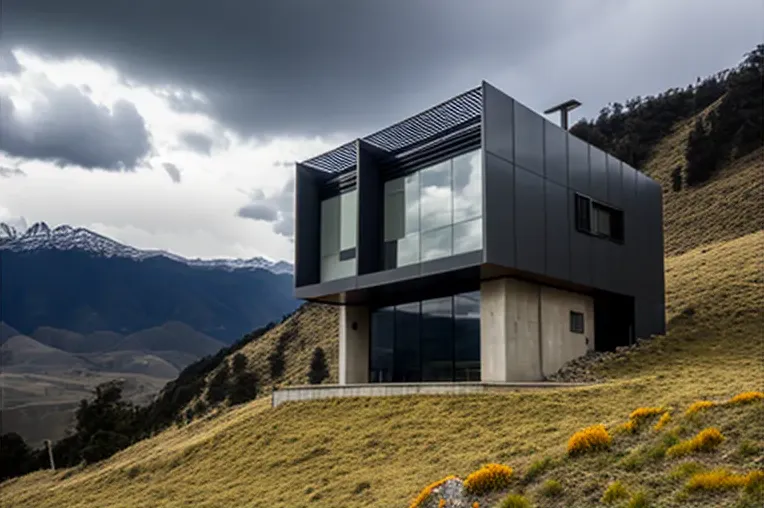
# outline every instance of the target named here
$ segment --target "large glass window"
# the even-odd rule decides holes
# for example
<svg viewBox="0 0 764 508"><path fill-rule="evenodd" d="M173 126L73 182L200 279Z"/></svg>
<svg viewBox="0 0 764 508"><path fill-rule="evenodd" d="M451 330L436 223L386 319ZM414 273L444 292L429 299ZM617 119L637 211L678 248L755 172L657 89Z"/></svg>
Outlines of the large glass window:
<svg viewBox="0 0 764 508"><path fill-rule="evenodd" d="M482 167L480 150L475 150L422 169L410 175L386 182L384 202L384 238L385 244L384 257L387 269L482 249Z"/></svg>
<svg viewBox="0 0 764 508"><path fill-rule="evenodd" d="M480 381L480 323L479 319L480 297L479 291L448 297L411 303L380 309L372 313L370 360L370 382L455 381Z"/></svg>
<svg viewBox="0 0 764 508"><path fill-rule="evenodd" d="M321 281L331 280L356 275L357 197L357 192L354 190L322 201L321 206Z"/></svg>

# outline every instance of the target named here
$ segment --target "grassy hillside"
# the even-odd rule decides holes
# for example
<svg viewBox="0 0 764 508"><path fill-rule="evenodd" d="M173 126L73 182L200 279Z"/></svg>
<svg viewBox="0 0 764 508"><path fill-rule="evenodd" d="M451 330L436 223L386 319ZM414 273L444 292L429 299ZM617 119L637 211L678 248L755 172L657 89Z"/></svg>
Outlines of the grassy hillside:
<svg viewBox="0 0 764 508"><path fill-rule="evenodd" d="M597 506L609 484L618 480L631 495L642 490L653 506L761 506L738 487L711 493L686 490L687 478L702 469L724 467L737 474L764 468L764 428L764 401L735 406L723 403L738 393L764 389L764 271L761 197L761 150L720 169L707 184L673 193L667 176L681 158L686 137L681 124L656 149L645 170L664 184L666 224L666 280L669 333L592 367L602 384L580 388L464 396L428 396L327 400L285 404L272 410L266 398L173 428L137 444L94 466L54 472L42 471L7 482L0 487L0 506L27 507L172 507L176 506L325 507L406 507L423 487L452 473L463 478L486 462L502 462L516 470L507 491L522 494L538 507ZM336 309L308 304L290 318L240 349L264 386L280 383L305 383L312 350L318 345L326 350L331 371L336 376ZM610 451L568 458L565 445L574 432L594 424L604 424L614 437ZM714 425L725 438L714 452L672 458L666 455L667 446ZM656 417L635 434L618 431L634 409L654 406L669 409L673 419L660 433L650 429ZM280 379L271 379L267 357L284 341L285 373ZM698 399L720 403L691 417L683 414ZM559 481L561 493L554 494L547 481Z"/></svg>

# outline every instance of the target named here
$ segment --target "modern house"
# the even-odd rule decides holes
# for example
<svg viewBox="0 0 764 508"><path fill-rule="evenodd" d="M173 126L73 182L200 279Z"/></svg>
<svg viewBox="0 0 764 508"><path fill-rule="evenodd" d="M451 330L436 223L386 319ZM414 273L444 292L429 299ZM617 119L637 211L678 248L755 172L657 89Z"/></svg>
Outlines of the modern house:
<svg viewBox="0 0 764 508"><path fill-rule="evenodd" d="M484 81L480 86L392 126L296 165L295 296L304 300L340 305L340 384L445 381L541 381L570 360L592 350L608 350L664 331L664 278L661 186L643 173L567 132Z"/></svg>

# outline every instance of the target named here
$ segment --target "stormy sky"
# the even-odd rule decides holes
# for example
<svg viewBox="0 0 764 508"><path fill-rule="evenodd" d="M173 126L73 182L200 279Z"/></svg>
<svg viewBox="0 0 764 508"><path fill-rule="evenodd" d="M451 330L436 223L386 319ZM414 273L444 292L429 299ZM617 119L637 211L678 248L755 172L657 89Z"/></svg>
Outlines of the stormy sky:
<svg viewBox="0 0 764 508"><path fill-rule="evenodd" d="M583 0L522 2L506 0L264 1L224 0L3 0L0 25L0 219L85 226L139 247L166 249L187 256L292 258L292 163L378 129L487 80L536 111L574 96L584 104L573 117L594 116L607 103L653 94L734 65L763 38L764 1L758 0L674 0Z"/></svg>

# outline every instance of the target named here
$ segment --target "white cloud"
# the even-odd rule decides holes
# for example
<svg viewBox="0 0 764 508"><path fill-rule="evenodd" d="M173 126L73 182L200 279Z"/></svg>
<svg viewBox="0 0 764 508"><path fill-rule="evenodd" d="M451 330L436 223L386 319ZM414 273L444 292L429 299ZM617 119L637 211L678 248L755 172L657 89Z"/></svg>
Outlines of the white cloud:
<svg viewBox="0 0 764 508"><path fill-rule="evenodd" d="M15 157L0 152L0 165L19 168L28 178L4 178L0 190L3 217L8 219L24 217L28 222L45 221L51 226L62 224L85 227L139 248L163 249L189 257L244 257L263 256L273 259L293 259L293 245L288 238L274 231L272 222L239 218L237 211L249 203L253 194L272 195L282 192L293 175L293 168L283 162L304 159L335 146L339 139L278 138L266 141L243 140L208 117L197 113L185 113L170 104L168 96L177 96L178 91L130 87L115 71L87 61L50 62L29 53L16 51L15 55L22 68L21 74L0 76L0 86L18 98L33 85L44 80L58 87L74 86L95 103L109 105L121 100L131 102L145 121L152 138L154 150L144 166L131 173L91 171L78 167L61 168L49 162ZM179 142L190 131L214 140L216 146L207 154ZM182 179L168 170L166 165L170 159L173 169L182 168ZM198 98L194 91L185 91L186 96ZM291 213L291 202L287 208L283 213Z"/></svg>

